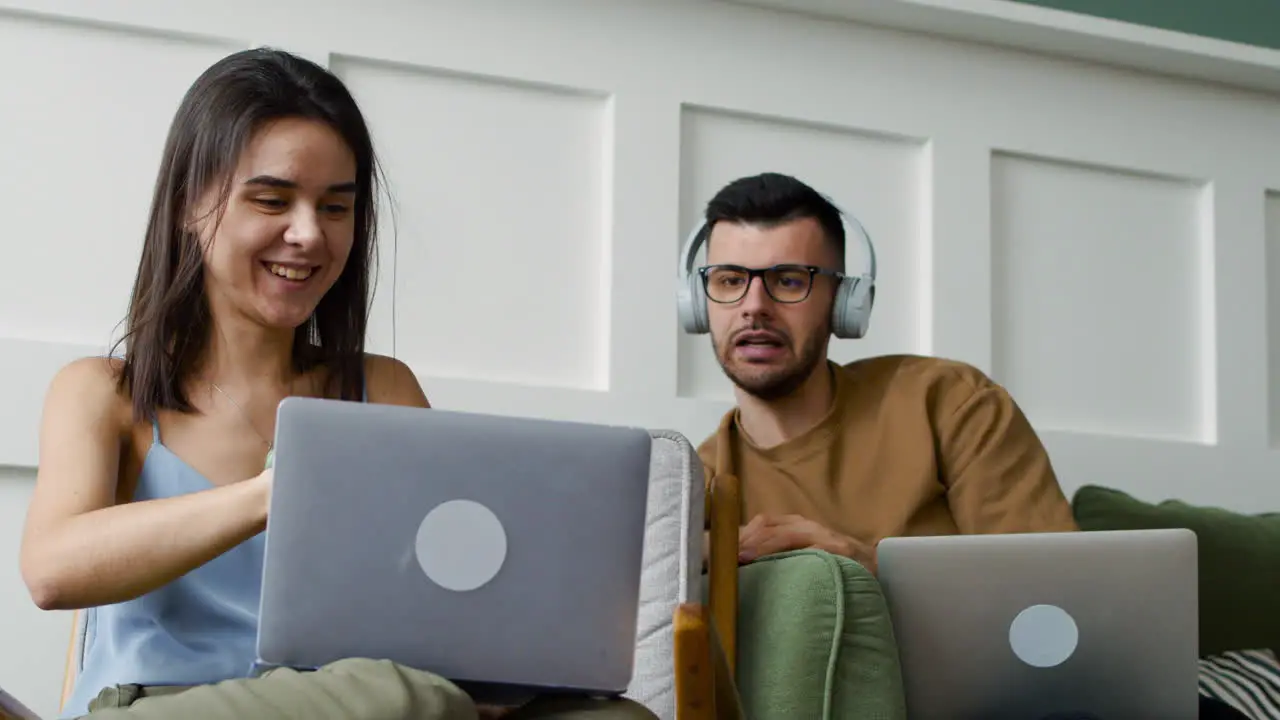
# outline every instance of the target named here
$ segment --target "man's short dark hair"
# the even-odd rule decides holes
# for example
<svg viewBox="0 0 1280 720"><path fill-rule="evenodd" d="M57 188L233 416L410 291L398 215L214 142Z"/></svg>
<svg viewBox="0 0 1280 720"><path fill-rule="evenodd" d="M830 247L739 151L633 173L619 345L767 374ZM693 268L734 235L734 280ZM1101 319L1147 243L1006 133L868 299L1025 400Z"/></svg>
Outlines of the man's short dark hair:
<svg viewBox="0 0 1280 720"><path fill-rule="evenodd" d="M764 173L758 175L740 178L729 183L710 200L705 211L707 241L716 222L725 221L770 227L805 218L812 218L818 223L835 249L842 270L845 259L845 232L839 209L814 189L794 177L778 173Z"/></svg>

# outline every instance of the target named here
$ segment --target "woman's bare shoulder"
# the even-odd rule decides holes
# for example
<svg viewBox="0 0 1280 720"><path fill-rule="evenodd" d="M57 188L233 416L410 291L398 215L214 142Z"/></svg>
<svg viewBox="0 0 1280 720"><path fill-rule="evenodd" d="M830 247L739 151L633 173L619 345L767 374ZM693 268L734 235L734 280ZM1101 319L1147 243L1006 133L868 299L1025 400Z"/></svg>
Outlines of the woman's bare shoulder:
<svg viewBox="0 0 1280 720"><path fill-rule="evenodd" d="M364 355L365 382L369 402L424 407L431 407L416 376L410 367L401 360L388 356L370 353Z"/></svg>
<svg viewBox="0 0 1280 720"><path fill-rule="evenodd" d="M67 403L101 419L111 418L118 421L122 430L130 425L131 405L127 392L121 387L120 379L123 368L123 360L113 357L92 356L79 358L68 363L59 369L50 383L46 401L47 405Z"/></svg>
<svg viewBox="0 0 1280 720"><path fill-rule="evenodd" d="M55 375L54 382L73 385L79 389L108 393L123 398L123 394L117 389L124 364L122 358L107 356L88 356L75 359L60 368Z"/></svg>

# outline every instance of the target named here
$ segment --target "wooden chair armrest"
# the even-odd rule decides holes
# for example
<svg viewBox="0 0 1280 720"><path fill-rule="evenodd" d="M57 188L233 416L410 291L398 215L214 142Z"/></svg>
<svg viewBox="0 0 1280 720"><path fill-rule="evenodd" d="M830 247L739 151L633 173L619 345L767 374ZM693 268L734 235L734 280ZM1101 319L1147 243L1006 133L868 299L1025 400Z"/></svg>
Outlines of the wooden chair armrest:
<svg viewBox="0 0 1280 720"><path fill-rule="evenodd" d="M0 720L40 720L39 716L25 706L20 705L16 705L16 699L11 701L7 698L3 696L8 694L0 689Z"/></svg>
<svg viewBox="0 0 1280 720"><path fill-rule="evenodd" d="M714 670L712 665L711 632L704 606L688 603L678 605L673 616L676 708L676 720L715 720Z"/></svg>
<svg viewBox="0 0 1280 720"><path fill-rule="evenodd" d="M675 662L676 720L740 720L744 717L731 673L713 623L709 622L707 609L699 604L688 603L677 606L673 617Z"/></svg>
<svg viewBox="0 0 1280 720"><path fill-rule="evenodd" d="M72 613L71 626L71 633L64 670L64 680L59 705L59 711L63 710L73 690L78 674L80 659L78 655L80 626L82 610L76 610Z"/></svg>
<svg viewBox="0 0 1280 720"><path fill-rule="evenodd" d="M739 531L741 524L741 495L739 479L735 476L726 474L714 477L710 489L710 522L708 563L709 585L708 601L711 618L726 660L730 677L736 677L736 640L738 597L738 564Z"/></svg>
<svg viewBox="0 0 1280 720"><path fill-rule="evenodd" d="M0 720L40 720L38 715L15 697L11 695L2 688L0 688Z"/></svg>

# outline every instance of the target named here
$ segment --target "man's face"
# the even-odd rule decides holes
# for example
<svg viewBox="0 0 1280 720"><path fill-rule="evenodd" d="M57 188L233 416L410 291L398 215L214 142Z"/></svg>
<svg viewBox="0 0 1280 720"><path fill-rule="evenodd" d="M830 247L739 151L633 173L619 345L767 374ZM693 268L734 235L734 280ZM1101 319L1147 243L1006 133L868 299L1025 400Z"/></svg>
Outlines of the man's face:
<svg viewBox="0 0 1280 720"><path fill-rule="evenodd" d="M780 303L768 294L762 277L752 278L743 298L731 303L708 301L708 315L712 342L718 360L727 375L742 391L764 400L775 400L796 391L826 359L832 304L837 281L830 276L816 275L807 298L797 303ZM824 236L821 226L813 219L805 218L769 227L719 221L711 232L707 265L736 265L751 269L762 269L778 265L810 265L838 271L838 254Z"/></svg>

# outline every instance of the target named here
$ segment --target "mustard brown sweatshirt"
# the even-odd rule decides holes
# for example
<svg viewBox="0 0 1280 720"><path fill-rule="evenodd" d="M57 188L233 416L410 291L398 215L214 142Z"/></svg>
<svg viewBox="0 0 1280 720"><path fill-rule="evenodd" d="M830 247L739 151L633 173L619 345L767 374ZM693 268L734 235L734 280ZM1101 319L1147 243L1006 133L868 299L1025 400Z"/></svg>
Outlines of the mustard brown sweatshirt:
<svg viewBox="0 0 1280 720"><path fill-rule="evenodd" d="M738 409L726 413L717 431L698 448L709 482L717 472L737 474L742 487L744 524L757 514L798 514L871 545L888 536L1067 531L1079 530L1043 444L1009 393L979 370L961 362L921 356L897 355L860 360L843 366L831 362L837 398L827 416L807 432L769 449L757 447L737 428Z"/></svg>

